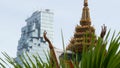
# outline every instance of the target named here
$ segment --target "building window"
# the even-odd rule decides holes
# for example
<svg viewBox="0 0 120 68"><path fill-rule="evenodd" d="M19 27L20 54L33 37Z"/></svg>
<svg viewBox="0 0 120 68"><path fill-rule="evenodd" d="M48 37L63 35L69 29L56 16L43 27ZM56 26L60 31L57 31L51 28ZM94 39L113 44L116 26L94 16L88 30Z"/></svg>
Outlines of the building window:
<svg viewBox="0 0 120 68"><path fill-rule="evenodd" d="M33 39L30 39L31 42L33 42Z"/></svg>
<svg viewBox="0 0 120 68"><path fill-rule="evenodd" d="M36 45L36 43L33 44Z"/></svg>
<svg viewBox="0 0 120 68"><path fill-rule="evenodd" d="M32 49L32 46L28 47Z"/></svg>
<svg viewBox="0 0 120 68"><path fill-rule="evenodd" d="M40 46L40 44L37 45Z"/></svg>
<svg viewBox="0 0 120 68"><path fill-rule="evenodd" d="M26 49L27 52L29 52L29 49Z"/></svg>

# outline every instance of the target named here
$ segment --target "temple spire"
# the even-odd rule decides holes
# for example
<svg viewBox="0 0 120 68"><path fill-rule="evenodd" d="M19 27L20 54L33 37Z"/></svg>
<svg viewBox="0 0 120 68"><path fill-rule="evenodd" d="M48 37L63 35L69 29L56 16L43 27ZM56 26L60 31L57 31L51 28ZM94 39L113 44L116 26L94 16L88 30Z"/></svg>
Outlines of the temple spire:
<svg viewBox="0 0 120 68"><path fill-rule="evenodd" d="M95 46L97 44L93 44L91 43L96 43L97 39L95 34L95 30L93 26L91 26L90 14L89 11L88 4L88 0L84 0L84 5L83 3L84 8L83 6L82 16L80 21L80 25L78 25L75 27L75 31L74 36L70 41L70 42L67 48L66 49L71 51L77 54L81 53L79 54L81 54L84 48L83 46L85 46L85 50L88 50L91 45L91 44ZM104 32L100 35L102 36L103 33L103 37L105 32L104 29L105 29L104 26L102 31Z"/></svg>
<svg viewBox="0 0 120 68"><path fill-rule="evenodd" d="M88 6L88 0L84 0L84 6Z"/></svg>
<svg viewBox="0 0 120 68"><path fill-rule="evenodd" d="M80 23L82 26L85 25L91 25L91 21L90 16L88 5L88 0L84 0L84 7L82 13L82 17L80 21Z"/></svg>

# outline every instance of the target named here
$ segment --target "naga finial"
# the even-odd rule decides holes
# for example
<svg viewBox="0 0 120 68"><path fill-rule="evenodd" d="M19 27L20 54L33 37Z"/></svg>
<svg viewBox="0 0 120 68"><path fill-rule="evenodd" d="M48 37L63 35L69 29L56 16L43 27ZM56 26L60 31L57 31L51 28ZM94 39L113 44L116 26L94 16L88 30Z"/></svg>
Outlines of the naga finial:
<svg viewBox="0 0 120 68"><path fill-rule="evenodd" d="M102 30L100 36L102 38L104 38L105 35L107 30L107 25L106 27L104 23L102 27L101 25Z"/></svg>
<svg viewBox="0 0 120 68"><path fill-rule="evenodd" d="M58 65L57 57L55 53L54 48L51 42L47 37L46 34L47 36L47 32L45 30L43 36L46 42L48 42L50 51L50 62L53 68L60 68L59 63Z"/></svg>

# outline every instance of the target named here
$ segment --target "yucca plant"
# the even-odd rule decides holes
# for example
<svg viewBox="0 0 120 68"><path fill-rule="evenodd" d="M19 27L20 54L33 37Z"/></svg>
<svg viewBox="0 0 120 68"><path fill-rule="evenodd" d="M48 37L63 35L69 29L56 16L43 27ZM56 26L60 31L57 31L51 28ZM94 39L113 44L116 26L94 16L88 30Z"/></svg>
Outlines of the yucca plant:
<svg viewBox="0 0 120 68"><path fill-rule="evenodd" d="M120 33L118 33L115 37L115 33L113 33L113 35L111 39L110 38L108 42L108 36L109 38L110 31L109 31L105 39L106 40L104 40L100 38L99 38L95 48L93 50L91 46L90 50L87 52L83 51L82 56L81 64L79 65L81 65L80 68L120 68L120 49L119 51L120 43ZM106 50L106 46L108 46L108 50Z"/></svg>
<svg viewBox="0 0 120 68"><path fill-rule="evenodd" d="M79 64L74 63L74 62L72 59L71 61L74 67L75 68L120 68L120 49L119 51L120 43L120 32L116 35L114 32L111 39L107 39L109 38L110 31L109 31L106 36L105 39L103 39L99 38L97 42L95 48L94 45L90 44L92 45L90 46L88 51L84 51L86 50L83 48L82 57L80 62L79 63ZM22 68L24 65L24 68L53 68L51 64L48 56L46 56L48 61L48 63L44 63L41 59L40 56L34 56L34 55L31 57L27 54L26 53L28 60L25 60L27 59L23 56L24 57L20 57L21 60L23 64L23 66L22 66L16 62L14 58L10 57L7 53L3 52L2 54L3 54L5 58L3 59L4 58L0 58L0 68ZM59 63L59 64L61 68L65 68L65 67L64 63ZM35 62L33 62L31 58L33 58L35 59ZM106 50L106 46L108 46L108 50ZM71 67L66 67L69 68Z"/></svg>

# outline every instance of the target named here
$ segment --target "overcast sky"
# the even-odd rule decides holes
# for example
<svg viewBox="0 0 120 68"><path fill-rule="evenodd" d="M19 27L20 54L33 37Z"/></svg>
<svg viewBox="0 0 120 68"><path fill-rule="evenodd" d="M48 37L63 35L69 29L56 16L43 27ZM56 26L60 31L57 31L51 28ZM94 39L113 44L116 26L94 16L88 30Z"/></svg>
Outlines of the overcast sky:
<svg viewBox="0 0 120 68"><path fill-rule="evenodd" d="M44 9L51 9L54 14L54 33L55 31L54 45L55 47L63 49L62 48L61 33L61 29L62 29L64 34L65 44L66 45L68 44L71 37L73 37L74 29L77 24L79 24L79 23L81 16L83 5L83 0L0 0L0 52L3 51L7 52L10 56L15 57L16 55L18 43L19 38L20 40L21 34L21 28L26 25L25 19L26 19L31 16L32 13L37 10ZM91 15L92 24L96 29L96 34L99 36L101 29L101 25L105 23L108 29L112 29L112 31L117 30L115 31L120 31L120 0L89 0L90 15ZM1 52L0 55L1 57Z"/></svg>

